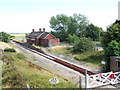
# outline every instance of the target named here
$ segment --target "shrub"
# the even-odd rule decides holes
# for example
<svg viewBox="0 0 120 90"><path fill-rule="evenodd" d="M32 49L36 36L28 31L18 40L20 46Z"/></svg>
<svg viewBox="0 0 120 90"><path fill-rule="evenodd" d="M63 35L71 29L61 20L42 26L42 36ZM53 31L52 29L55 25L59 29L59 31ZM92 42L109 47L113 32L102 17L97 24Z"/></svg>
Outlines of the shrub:
<svg viewBox="0 0 120 90"><path fill-rule="evenodd" d="M108 45L108 46L105 50L105 54L108 56L120 56L120 43L119 43L114 40L112 40Z"/></svg>
<svg viewBox="0 0 120 90"><path fill-rule="evenodd" d="M81 38L80 41L79 41L73 46L72 51L75 53L79 53L77 52L82 53L88 51L89 51L93 50L94 46L92 41L90 40L92 39L86 38Z"/></svg>
<svg viewBox="0 0 120 90"><path fill-rule="evenodd" d="M4 32L0 32L0 41L6 42L6 43L10 42L11 39L15 37L13 36L11 36L11 35Z"/></svg>
<svg viewBox="0 0 120 90"><path fill-rule="evenodd" d="M103 49L107 48L109 43L113 40L116 40L114 41L119 42L120 40L120 25L116 24L115 24L111 25L111 26L107 28L107 30L104 34L102 40L102 46L105 48Z"/></svg>
<svg viewBox="0 0 120 90"><path fill-rule="evenodd" d="M18 53L17 56L18 59L25 59L25 55L22 53Z"/></svg>
<svg viewBox="0 0 120 90"><path fill-rule="evenodd" d="M15 52L17 51L13 48L6 48L5 47L4 52Z"/></svg>
<svg viewBox="0 0 120 90"><path fill-rule="evenodd" d="M119 43L117 42L115 41L117 40L113 40L107 45L109 46L105 48L105 52L106 60L106 71L110 71L110 56L120 56L120 41Z"/></svg>

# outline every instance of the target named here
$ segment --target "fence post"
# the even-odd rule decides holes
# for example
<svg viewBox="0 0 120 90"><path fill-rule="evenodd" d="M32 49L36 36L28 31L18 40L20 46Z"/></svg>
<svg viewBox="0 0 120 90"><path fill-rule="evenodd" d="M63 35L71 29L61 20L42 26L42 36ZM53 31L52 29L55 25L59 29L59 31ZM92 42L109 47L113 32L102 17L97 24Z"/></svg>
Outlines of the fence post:
<svg viewBox="0 0 120 90"><path fill-rule="evenodd" d="M30 88L29 84L26 84L26 88L29 90L30 90Z"/></svg>
<svg viewBox="0 0 120 90"><path fill-rule="evenodd" d="M82 88L81 81L81 77L79 75L79 88Z"/></svg>
<svg viewBox="0 0 120 90"><path fill-rule="evenodd" d="M87 89L89 84L89 75L87 74L87 70L85 70L85 89Z"/></svg>

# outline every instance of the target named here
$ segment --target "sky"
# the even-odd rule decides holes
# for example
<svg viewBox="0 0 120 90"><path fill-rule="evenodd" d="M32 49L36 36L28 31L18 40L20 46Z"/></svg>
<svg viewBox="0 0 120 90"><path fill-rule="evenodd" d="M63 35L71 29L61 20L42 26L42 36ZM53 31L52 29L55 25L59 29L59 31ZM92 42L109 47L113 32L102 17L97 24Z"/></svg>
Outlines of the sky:
<svg viewBox="0 0 120 90"><path fill-rule="evenodd" d="M85 15L91 23L106 30L106 26L107 26L113 23L117 18L118 20L118 1L120 0L0 0L0 30L9 33L27 33L32 31L32 29L36 29L34 30L38 32L39 28L45 28L48 32L52 30L49 23L50 19L52 16L56 16L58 14L64 14L68 16L72 16L73 14L73 13Z"/></svg>

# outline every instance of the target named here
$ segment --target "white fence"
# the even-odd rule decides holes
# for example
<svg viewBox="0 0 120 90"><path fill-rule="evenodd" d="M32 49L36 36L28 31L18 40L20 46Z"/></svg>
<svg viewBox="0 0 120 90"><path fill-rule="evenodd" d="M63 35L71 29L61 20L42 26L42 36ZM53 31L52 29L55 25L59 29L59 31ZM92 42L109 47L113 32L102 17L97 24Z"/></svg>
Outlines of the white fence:
<svg viewBox="0 0 120 90"><path fill-rule="evenodd" d="M88 75L87 73L86 78L86 83L85 84L86 88L93 88L105 85L114 84L120 83L120 72L115 72L113 73L112 71L107 73L103 73L92 75Z"/></svg>

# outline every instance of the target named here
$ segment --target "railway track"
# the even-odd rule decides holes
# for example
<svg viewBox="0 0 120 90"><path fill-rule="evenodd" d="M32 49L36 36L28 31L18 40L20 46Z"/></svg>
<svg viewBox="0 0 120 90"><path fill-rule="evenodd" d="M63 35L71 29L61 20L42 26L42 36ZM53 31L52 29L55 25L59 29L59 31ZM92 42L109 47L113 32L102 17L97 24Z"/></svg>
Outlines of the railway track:
<svg viewBox="0 0 120 90"><path fill-rule="evenodd" d="M30 45L25 44L14 40L12 41L20 45L26 49L31 51L37 54L39 54L39 55L44 57L48 59L63 65L74 70L79 72L80 73L84 74L85 76L86 69L80 67L73 64L67 62L59 59L53 56L49 55L45 53L41 50ZM91 71L87 70L87 74L92 75L97 74Z"/></svg>

